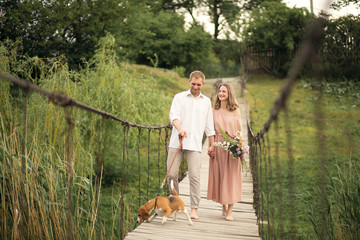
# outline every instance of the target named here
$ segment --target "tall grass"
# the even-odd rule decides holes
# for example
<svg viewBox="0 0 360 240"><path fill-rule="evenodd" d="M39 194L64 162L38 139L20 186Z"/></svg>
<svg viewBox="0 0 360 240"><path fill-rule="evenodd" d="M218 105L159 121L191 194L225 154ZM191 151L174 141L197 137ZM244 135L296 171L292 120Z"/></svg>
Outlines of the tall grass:
<svg viewBox="0 0 360 240"><path fill-rule="evenodd" d="M324 125L324 131L319 135L315 121L317 116L313 113L319 109L314 109L318 94L309 88L303 88L299 81L295 87L287 104L291 129L292 143L292 151L294 159L293 172L289 173L289 161L287 153L287 147L285 115L281 113L278 122L278 135L275 129L275 125L272 125L268 134L270 151L272 177L262 168L261 182L263 187L262 200L265 207L270 209L269 216L273 234L276 239L321 239L325 238L338 239L358 239L360 229L358 224L360 215L359 206L359 179L360 153L358 147L360 140L360 100L356 94L336 95L325 94L321 101L321 108L324 114L322 121ZM260 125L267 120L270 110L282 87L284 80L263 76L248 78L248 88L254 96L248 95L251 112L251 124L255 134L264 126ZM289 177L290 173L294 178L294 200L292 203L289 191ZM323 156L318 156L318 138L323 139ZM321 203L326 211L324 215L318 210ZM264 239L269 238L266 226L264 232ZM322 166L320 162L321 157L325 159L326 166ZM327 232L324 236L321 231L324 224ZM318 184L323 181L325 185L323 190ZM295 232L292 233L291 224L295 224ZM279 151L277 160L275 152L277 146ZM266 177L269 184L266 187ZM269 195L270 202L268 202L267 195ZM266 212L263 219L266 220Z"/></svg>
<svg viewBox="0 0 360 240"><path fill-rule="evenodd" d="M26 105L24 91L6 81L0 80L0 160L0 199L1 239L23 238L32 239L63 239L67 238L84 239L119 239L133 228L138 206L157 192L159 185L159 172L165 172L165 131L150 133L146 130L130 129L127 142L124 136L124 125L106 118L101 131L102 118L86 111L56 106L39 94L31 93ZM70 72L62 57L49 59L29 58L17 54L18 43L0 44L0 70L28 79L47 90L61 92L77 100L77 101L135 123L151 125L168 125L167 113L171 103L172 91L179 91L186 85L187 81L174 74L119 62L113 48L114 39L107 35L100 43L94 58L83 64L83 68L78 72ZM97 180L95 175L97 158L104 164L101 179ZM75 127L69 132L66 117L70 115ZM24 106L27 106L27 124L25 125ZM96 194L96 187L101 182L100 194ZM23 136L25 126L27 127L27 137ZM157 148L159 138L161 147ZM26 141L25 148L21 145ZM178 85L183 81L185 85Z"/></svg>
<svg viewBox="0 0 360 240"><path fill-rule="evenodd" d="M360 239L360 175L359 167L356 163L355 165L350 164L346 170L345 168L341 169L338 165L338 173L331 178L330 186L331 198L331 205L329 206L333 215L334 234L337 239Z"/></svg>

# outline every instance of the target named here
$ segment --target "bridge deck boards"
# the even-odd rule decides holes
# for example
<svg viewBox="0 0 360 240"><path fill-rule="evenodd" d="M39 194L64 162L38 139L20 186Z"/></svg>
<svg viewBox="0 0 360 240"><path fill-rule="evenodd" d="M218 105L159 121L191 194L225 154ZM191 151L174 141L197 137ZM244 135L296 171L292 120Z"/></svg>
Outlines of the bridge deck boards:
<svg viewBox="0 0 360 240"><path fill-rule="evenodd" d="M188 225L185 214L179 213L176 222L170 217L165 225L161 224L162 217L155 218L152 223L143 223L126 236L125 240L146 239L150 239L154 240L159 239L204 239L209 240L216 239L238 239L251 240L260 239L257 226L255 212L252 205L253 201L252 182L251 175L248 171L243 173L243 198L241 202L234 204L233 213L234 221L226 221L221 213L222 209L221 205L215 202L206 199L207 190L208 174L209 159L207 155L207 144L205 142L202 153L201 186L201 200L198 212L200 220L195 220L193 226ZM179 183L180 195L190 213L189 181L187 177ZM246 117L242 117L242 127L244 139L247 144L247 126L245 121ZM241 104L240 108L243 116L245 116L245 105Z"/></svg>

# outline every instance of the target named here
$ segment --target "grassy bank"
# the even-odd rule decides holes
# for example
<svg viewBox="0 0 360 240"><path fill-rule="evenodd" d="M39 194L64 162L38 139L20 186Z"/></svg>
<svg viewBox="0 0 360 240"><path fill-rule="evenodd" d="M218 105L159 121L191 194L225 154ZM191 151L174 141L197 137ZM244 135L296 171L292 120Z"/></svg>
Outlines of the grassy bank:
<svg viewBox="0 0 360 240"><path fill-rule="evenodd" d="M360 155L358 146L360 142L360 99L356 94L360 88L354 86L348 91L341 91L340 84L331 85L323 83L324 94L319 102L318 93L310 87L309 83L299 80L295 86L287 105L289 117L288 123L291 128L292 152L294 161L292 174L294 178L294 203L289 198L289 165L284 112L281 113L278 121L279 129L277 138L274 124L268 133L272 164L273 179L268 176L269 188L262 189L272 198L272 203L268 203L264 198L265 205L275 210L270 211L272 227L275 231L276 238L289 237L291 224L295 224L295 236L299 239L308 239L321 238L323 224L327 224L327 236L337 239L358 239L360 230L359 223L360 214L359 183ZM249 78L247 82L248 89L247 98L251 108L251 124L255 134L261 129L268 118L274 102L279 95L284 80L276 79L265 76ZM279 145L279 168L275 163L275 144ZM321 207L327 211L325 219L319 219ZM318 130L317 121L324 130ZM317 115L320 111L324 114L321 118ZM265 183L265 175L263 171L262 182ZM320 189L323 183L326 189ZM278 218L282 213L282 221Z"/></svg>
<svg viewBox="0 0 360 240"><path fill-rule="evenodd" d="M64 108L55 105L38 93L30 93L28 102L25 106L25 92L7 81L0 80L0 176L1 180L0 193L0 239L6 239L24 236L29 239L59 239L70 238L89 239L93 238L118 239L134 226L138 206L157 193L159 187L160 173L165 172L166 146L166 132L142 130L135 128L128 129L127 125L81 110L69 107ZM174 73L142 66L131 65L119 62L113 48L114 38L103 38L95 56L91 61L84 63L82 71L70 72L61 57L48 59L18 57L16 45L9 46L0 45L0 70L10 74L20 76L49 91L57 91L65 94L79 102L133 123L159 126L168 124L168 112L174 92L186 89L188 85L187 80ZM96 174L97 166L103 166L100 195L96 193ZM27 134L25 148L23 147L24 135L24 111L27 105ZM70 132L66 117L70 117L74 127ZM98 159L104 164L96 165ZM99 209L97 205L98 199L100 203Z"/></svg>

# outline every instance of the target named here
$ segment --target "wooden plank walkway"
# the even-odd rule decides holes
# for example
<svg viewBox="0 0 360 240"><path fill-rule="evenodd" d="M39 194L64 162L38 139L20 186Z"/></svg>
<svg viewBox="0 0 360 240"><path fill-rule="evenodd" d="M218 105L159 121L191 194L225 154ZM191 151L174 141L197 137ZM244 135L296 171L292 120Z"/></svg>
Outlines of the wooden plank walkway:
<svg viewBox="0 0 360 240"><path fill-rule="evenodd" d="M188 225L186 217L183 213L178 213L177 222L173 221L171 216L165 225L161 224L162 217L157 217L150 223L143 223L127 235L125 239L129 240L146 239L158 240L159 239L204 239L208 240L229 239L239 239L250 240L260 239L258 232L258 227L256 220L255 212L252 205L253 201L252 180L250 172L243 172L243 199L241 202L234 204L233 213L234 221L226 221L222 214L222 208L220 204L206 199L209 167L209 158L207 154L207 142L203 145L202 156L201 181L201 200L198 212L200 220L193 221L193 226ZM186 176L179 185L180 196L187 207L189 214L190 211L189 180ZM240 104L242 116L242 128L246 145L247 143L247 128L245 115L248 108L244 104Z"/></svg>

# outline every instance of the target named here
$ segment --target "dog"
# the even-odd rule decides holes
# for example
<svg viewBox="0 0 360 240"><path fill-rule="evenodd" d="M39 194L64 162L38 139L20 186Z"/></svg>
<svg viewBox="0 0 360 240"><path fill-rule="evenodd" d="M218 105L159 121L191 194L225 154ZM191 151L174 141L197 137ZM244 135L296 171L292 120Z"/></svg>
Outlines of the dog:
<svg viewBox="0 0 360 240"><path fill-rule="evenodd" d="M173 186L173 182L171 180L171 187L173 195L166 197L161 196L157 197L157 199L152 199L143 205L138 209L138 218L136 222L141 223L145 221L150 222L158 215L163 217L162 224L165 224L169 216L174 212L174 221L176 221L177 213L178 211L182 211L187 217L189 225L194 225L185 207L184 203L176 191ZM154 209L154 213L150 218L150 214ZM155 200L156 200L156 209L155 206Z"/></svg>

